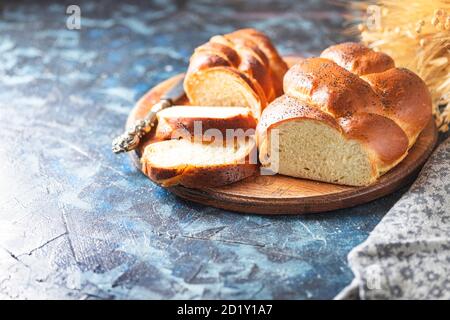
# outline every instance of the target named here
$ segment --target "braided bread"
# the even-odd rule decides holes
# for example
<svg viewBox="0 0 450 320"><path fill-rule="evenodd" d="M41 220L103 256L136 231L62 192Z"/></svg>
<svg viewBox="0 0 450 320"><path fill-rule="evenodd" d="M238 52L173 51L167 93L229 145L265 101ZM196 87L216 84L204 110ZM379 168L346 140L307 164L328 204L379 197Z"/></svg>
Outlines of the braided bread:
<svg viewBox="0 0 450 320"><path fill-rule="evenodd" d="M282 94L282 79L287 70L287 66L275 49L266 35L254 29L243 29L232 33L213 37L205 44L197 48L190 60L190 64L185 78L184 87L191 104L207 106L242 106L249 107L257 119L267 104Z"/></svg>
<svg viewBox="0 0 450 320"><path fill-rule="evenodd" d="M359 44L345 43L325 49L320 57L304 59L290 69L285 75L283 83L285 94L274 101L263 111L257 129L261 163L266 166L271 165L277 160L278 172L285 175L342 184L360 186L370 184L401 161L431 118L431 98L425 83L411 71L395 67L393 60L385 54L376 52ZM273 129L278 129L279 149L272 150L271 133ZM276 151L278 159L273 157Z"/></svg>

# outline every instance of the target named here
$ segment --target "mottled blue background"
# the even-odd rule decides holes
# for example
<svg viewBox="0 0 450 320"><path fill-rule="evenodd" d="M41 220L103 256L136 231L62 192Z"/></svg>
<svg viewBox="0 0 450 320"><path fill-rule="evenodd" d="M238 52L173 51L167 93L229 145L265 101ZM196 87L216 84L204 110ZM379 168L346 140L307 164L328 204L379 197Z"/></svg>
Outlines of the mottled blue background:
<svg viewBox="0 0 450 320"><path fill-rule="evenodd" d="M81 31L66 29L65 4L48 2L4 1L0 3L0 209L0 298L184 298L189 299L212 298L285 298L292 299L331 298L353 279L345 259L349 250L363 241L381 218L400 196L400 192L363 206L324 214L276 217L236 214L183 201L155 185L134 169L126 155L116 156L110 152L110 140L121 132L128 113L137 99L147 90L162 80L185 70L192 50L213 35L251 26L263 30L272 37L282 54L313 55L330 44L348 39L338 34L342 28L344 8L313 0L271 3L267 1L227 1L218 6L217 1L161 2L136 1L131 3L71 1L80 5L82 12Z"/></svg>

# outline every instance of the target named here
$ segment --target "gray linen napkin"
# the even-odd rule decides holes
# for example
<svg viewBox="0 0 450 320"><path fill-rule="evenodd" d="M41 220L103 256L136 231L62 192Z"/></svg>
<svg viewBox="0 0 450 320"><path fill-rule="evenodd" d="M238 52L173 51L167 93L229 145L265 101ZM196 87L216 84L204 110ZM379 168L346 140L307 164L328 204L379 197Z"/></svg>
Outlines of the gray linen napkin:
<svg viewBox="0 0 450 320"><path fill-rule="evenodd" d="M418 178L407 193L398 201L371 233L366 241L352 250L347 257L355 278L352 283L337 295L335 299L450 299L450 138L447 138L437 149L430 158L422 170Z"/></svg>

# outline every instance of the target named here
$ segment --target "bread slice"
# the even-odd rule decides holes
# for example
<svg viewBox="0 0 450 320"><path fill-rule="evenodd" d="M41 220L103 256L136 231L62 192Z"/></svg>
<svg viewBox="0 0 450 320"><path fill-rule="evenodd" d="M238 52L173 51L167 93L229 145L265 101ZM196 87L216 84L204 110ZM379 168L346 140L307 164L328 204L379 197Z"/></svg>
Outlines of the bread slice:
<svg viewBox="0 0 450 320"><path fill-rule="evenodd" d="M408 140L401 128L388 118L376 114L366 113L358 113L349 118L341 118L337 119L319 109L310 106L297 98L284 95L274 101L264 111L257 129L261 163L265 166L269 166L275 171L284 175L353 186L364 186L375 182L378 177L402 160L407 152Z"/></svg>
<svg viewBox="0 0 450 320"><path fill-rule="evenodd" d="M174 138L190 136L194 138L194 135L215 134L216 129L225 139L229 133L229 129L242 129L244 133L249 129L255 129L257 122L249 108L243 107L213 107L181 106L176 106L162 110L157 114L158 124L155 131L155 136L156 140L166 140Z"/></svg>
<svg viewBox="0 0 450 320"><path fill-rule="evenodd" d="M154 143L147 146L141 159L142 167L143 172L155 182L163 186L168 187L180 184L187 187L198 188L220 186L232 183L238 181L255 174L258 168L257 161L257 151L255 139L251 137L248 138L235 140L229 145L223 146L223 143L212 143L208 144L193 142L184 139L163 141Z"/></svg>

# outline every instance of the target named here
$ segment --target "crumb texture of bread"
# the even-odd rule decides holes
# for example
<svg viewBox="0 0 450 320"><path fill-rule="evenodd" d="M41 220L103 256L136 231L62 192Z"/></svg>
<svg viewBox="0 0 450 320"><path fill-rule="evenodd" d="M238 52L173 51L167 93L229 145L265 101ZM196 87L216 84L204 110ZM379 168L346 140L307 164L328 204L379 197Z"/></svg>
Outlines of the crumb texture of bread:
<svg viewBox="0 0 450 320"><path fill-rule="evenodd" d="M255 139L251 138L234 141L229 147L222 144L214 143L207 144L199 142L192 142L184 139L163 141L154 143L147 146L141 159L143 172L154 181L166 187L168 187L180 184L187 187L197 188L219 186L229 184L243 179L256 173L258 167L257 162L257 151Z"/></svg>
<svg viewBox="0 0 450 320"><path fill-rule="evenodd" d="M276 50L267 36L263 33L254 29L242 29L229 34L214 36L205 44L197 48L191 58L184 84L185 90L191 104L196 105L223 106L245 106L252 110L256 118L259 118L261 112L273 99L282 94L282 79L288 67Z"/></svg>
<svg viewBox="0 0 450 320"><path fill-rule="evenodd" d="M275 167L277 172L284 175L345 185L362 186L373 183L378 177L379 173L374 162L375 157L366 146L367 142L359 139L350 139L342 128L337 119L317 108L310 106L305 102L295 97L284 95L277 99L264 111L257 128L260 161L263 166Z"/></svg>
<svg viewBox="0 0 450 320"><path fill-rule="evenodd" d="M191 75L184 81L189 81L189 90L190 104L202 106L244 106L250 108L255 116L259 117L261 110L267 103L265 99L258 95L254 85L247 77L240 74L234 70L227 69L220 67L214 67Z"/></svg>
<svg viewBox="0 0 450 320"><path fill-rule="evenodd" d="M375 180L377 176L371 164L370 155L362 145L354 140L349 140L338 130L330 126L323 122L309 119L303 119L283 122L276 127L279 131L280 138L279 153L279 173L284 175L333 183L347 185L362 186L370 184Z"/></svg>

